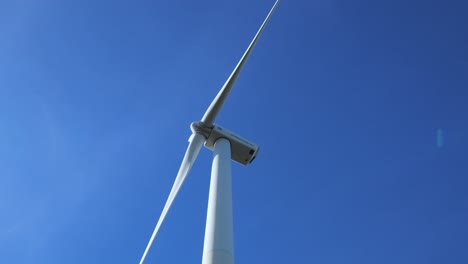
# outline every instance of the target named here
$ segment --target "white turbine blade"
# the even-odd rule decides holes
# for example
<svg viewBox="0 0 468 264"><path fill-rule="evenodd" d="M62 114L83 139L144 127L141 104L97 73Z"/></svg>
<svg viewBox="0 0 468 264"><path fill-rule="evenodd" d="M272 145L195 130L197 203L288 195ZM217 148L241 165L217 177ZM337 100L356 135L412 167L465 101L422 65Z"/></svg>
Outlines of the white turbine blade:
<svg viewBox="0 0 468 264"><path fill-rule="evenodd" d="M144 261L156 235L165 218L167 213L171 206L186 177L195 161L198 154L205 139L201 134L197 134L193 133L189 139L189 144L172 188L162 212L156 226L150 239L143 255L140 261L140 264L143 264Z"/></svg>
<svg viewBox="0 0 468 264"><path fill-rule="evenodd" d="M251 52L257 41L262 32L276 7L280 0L277 0L259 29L252 41L243 55L235 68L217 95L208 108L203 117L201 121L208 126L212 126L217 115L222 107L234 84L243 66Z"/></svg>

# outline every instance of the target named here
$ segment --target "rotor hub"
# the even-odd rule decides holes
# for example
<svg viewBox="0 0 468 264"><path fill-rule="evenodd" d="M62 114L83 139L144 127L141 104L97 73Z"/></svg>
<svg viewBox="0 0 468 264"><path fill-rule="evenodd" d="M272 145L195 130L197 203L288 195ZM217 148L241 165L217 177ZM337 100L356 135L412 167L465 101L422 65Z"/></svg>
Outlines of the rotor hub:
<svg viewBox="0 0 468 264"><path fill-rule="evenodd" d="M210 127L206 125L202 122L200 121L196 121L198 122L192 122L191 125L191 129L193 133L202 134L207 140L210 135L213 129L213 126Z"/></svg>

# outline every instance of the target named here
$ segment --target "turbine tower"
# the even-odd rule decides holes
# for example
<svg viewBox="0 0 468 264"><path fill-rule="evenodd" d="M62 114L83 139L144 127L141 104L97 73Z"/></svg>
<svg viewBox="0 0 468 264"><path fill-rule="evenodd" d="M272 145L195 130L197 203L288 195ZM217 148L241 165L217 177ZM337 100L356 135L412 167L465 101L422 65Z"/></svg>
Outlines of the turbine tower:
<svg viewBox="0 0 468 264"><path fill-rule="evenodd" d="M170 208L194 162L203 144L209 149L213 150L214 154L211 175L203 254L202 264L234 264L233 242L232 203L231 172L231 159L244 165L250 164L255 158L259 149L257 145L242 137L214 123L216 118L231 90L242 68L280 0L276 1L253 39L233 71L208 108L200 121L191 123L192 134L189 139L189 144L174 183L159 219L142 257L139 264L143 264L154 240Z"/></svg>

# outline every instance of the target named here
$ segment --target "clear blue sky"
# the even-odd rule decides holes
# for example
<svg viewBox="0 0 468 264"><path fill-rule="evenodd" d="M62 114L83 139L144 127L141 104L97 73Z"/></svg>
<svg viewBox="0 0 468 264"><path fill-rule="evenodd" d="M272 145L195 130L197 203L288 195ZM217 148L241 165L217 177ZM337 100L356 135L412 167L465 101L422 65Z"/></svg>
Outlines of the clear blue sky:
<svg viewBox="0 0 468 264"><path fill-rule="evenodd" d="M217 122L262 146L258 158L248 168L233 163L235 255L237 263L318 263L323 264L468 263L468 28L467 4L462 1L291 1L283 0L255 48ZM230 73L274 2L265 0L151 1L108 1L8 0L0 3L0 263L138 263L169 192L187 144L190 122L198 120ZM164 224L149 255L148 263L201 263L212 152L202 148L200 155Z"/></svg>

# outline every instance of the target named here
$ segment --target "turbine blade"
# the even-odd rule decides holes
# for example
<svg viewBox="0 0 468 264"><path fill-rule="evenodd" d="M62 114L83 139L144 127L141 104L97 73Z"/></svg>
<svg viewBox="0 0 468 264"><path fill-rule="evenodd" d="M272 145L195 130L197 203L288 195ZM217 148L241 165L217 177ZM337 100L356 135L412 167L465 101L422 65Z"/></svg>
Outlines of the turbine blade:
<svg viewBox="0 0 468 264"><path fill-rule="evenodd" d="M208 108L201 120L206 126L212 126L217 115L222 107L234 84L243 66L260 36L276 7L280 0L277 0L259 29L252 41L243 55L235 68L217 95Z"/></svg>
<svg viewBox="0 0 468 264"><path fill-rule="evenodd" d="M189 139L189 144L179 170L172 188L165 205L150 239L142 257L139 263L143 264L149 250L154 240L156 235L166 216L185 179L196 159L203 143L206 139L200 134L193 133Z"/></svg>

